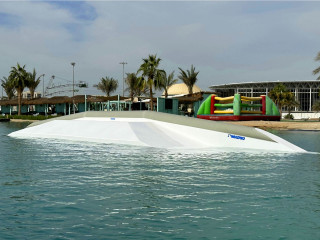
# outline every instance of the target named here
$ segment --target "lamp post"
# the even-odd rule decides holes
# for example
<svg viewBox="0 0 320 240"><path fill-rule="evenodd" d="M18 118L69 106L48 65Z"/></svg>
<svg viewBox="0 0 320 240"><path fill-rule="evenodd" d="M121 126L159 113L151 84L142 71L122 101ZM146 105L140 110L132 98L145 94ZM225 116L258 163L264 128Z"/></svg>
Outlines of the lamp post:
<svg viewBox="0 0 320 240"><path fill-rule="evenodd" d="M76 63L75 62L71 62L71 64L73 67L73 91L72 89L73 95L72 95L74 98L74 67Z"/></svg>
<svg viewBox="0 0 320 240"><path fill-rule="evenodd" d="M45 95L44 84L44 78L45 74L40 75L43 77L43 92L42 97L46 96Z"/></svg>
<svg viewBox="0 0 320 240"><path fill-rule="evenodd" d="M118 63L123 65L123 90L122 88L123 92L122 96L124 97L124 65L128 63L126 62L122 62Z"/></svg>

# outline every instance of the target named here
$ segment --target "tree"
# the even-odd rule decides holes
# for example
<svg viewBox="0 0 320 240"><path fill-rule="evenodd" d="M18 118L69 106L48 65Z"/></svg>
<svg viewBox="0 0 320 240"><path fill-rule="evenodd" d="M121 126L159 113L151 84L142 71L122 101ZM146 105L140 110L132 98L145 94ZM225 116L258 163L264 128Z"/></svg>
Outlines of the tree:
<svg viewBox="0 0 320 240"><path fill-rule="evenodd" d="M290 94L289 94L287 99L285 103L285 105L288 109L288 112L289 116L291 114L291 110L293 110L293 108L301 106L300 105L300 104L295 98L294 94L292 93Z"/></svg>
<svg viewBox="0 0 320 240"><path fill-rule="evenodd" d="M145 88L145 85L142 77L139 77L135 74L137 73L126 73L127 77L126 77L125 81L128 87L126 90L129 90L129 93L131 101L133 101L134 96L138 96L142 93Z"/></svg>
<svg viewBox="0 0 320 240"><path fill-rule="evenodd" d="M288 106L288 107L293 104L295 104L294 102L296 101L293 93L287 90L287 88L281 83L277 85L268 93L269 96L274 102L277 106L279 110L281 115L282 115L282 108L286 106Z"/></svg>
<svg viewBox="0 0 320 240"><path fill-rule="evenodd" d="M160 81L160 88L163 89L164 89L165 94L165 98L169 97L168 96L168 89L174 84L178 81L178 79L174 79L174 71L172 72L167 76L166 72L164 71L163 70L163 75Z"/></svg>
<svg viewBox="0 0 320 240"><path fill-rule="evenodd" d="M40 83L41 79L40 81L40 75L39 77L35 76L37 75L35 70L34 68L32 73L30 72L28 73L29 77L27 85L28 89L29 88L31 96L31 98L34 98L34 94L35 90Z"/></svg>
<svg viewBox="0 0 320 240"><path fill-rule="evenodd" d="M145 82L143 77L139 77L139 80L136 88L134 94L134 96L140 96L144 95L147 96L149 92L149 88L147 84L146 86L146 82Z"/></svg>
<svg viewBox="0 0 320 240"><path fill-rule="evenodd" d="M13 98L14 96L14 87L10 78L10 75L7 79L7 77L3 77L1 80L1 85L6 93L7 96L9 100Z"/></svg>
<svg viewBox="0 0 320 240"><path fill-rule="evenodd" d="M99 82L97 86L96 84L97 89L101 90L103 92L108 96L110 96L110 93L116 91L116 90L118 86L118 81L112 78L106 77L105 78L101 78L100 84Z"/></svg>
<svg viewBox="0 0 320 240"><path fill-rule="evenodd" d="M28 84L29 77L27 72L25 69L25 64L24 66L20 66L18 62L17 65L18 66L11 67L10 75L10 79L17 93L18 101L18 115L21 115L21 108L22 94L24 89Z"/></svg>
<svg viewBox="0 0 320 240"><path fill-rule="evenodd" d="M158 69L161 60L159 57L158 59L156 55L149 55L149 57L144 59L143 58L143 62L138 70L138 73L141 72L145 82L149 89L150 105L151 110L153 110L153 85L157 88L158 84L155 85L160 79L162 74L163 70Z"/></svg>
<svg viewBox="0 0 320 240"><path fill-rule="evenodd" d="M315 75L319 73L320 71L320 66L314 70L313 71L313 75ZM316 55L315 61L320 61L320 52L318 52L317 57ZM319 80L320 80L320 76L316 79Z"/></svg>
<svg viewBox="0 0 320 240"><path fill-rule="evenodd" d="M179 67L180 73L181 74L177 77L180 79L186 84L188 88L189 94L192 94L193 92L193 87L197 80L197 76L199 72L195 72L195 69L193 65L191 65L191 69L186 72L180 68Z"/></svg>
<svg viewBox="0 0 320 240"><path fill-rule="evenodd" d="M317 103L316 101L312 107L312 110L318 112L320 111L320 101L317 101Z"/></svg>

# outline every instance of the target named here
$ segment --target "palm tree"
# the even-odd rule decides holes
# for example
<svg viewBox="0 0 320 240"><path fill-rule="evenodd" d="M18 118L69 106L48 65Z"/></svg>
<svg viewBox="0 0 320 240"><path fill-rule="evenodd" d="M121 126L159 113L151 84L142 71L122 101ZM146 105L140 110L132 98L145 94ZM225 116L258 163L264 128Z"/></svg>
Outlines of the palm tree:
<svg viewBox="0 0 320 240"><path fill-rule="evenodd" d="M116 90L118 86L118 81L112 78L107 77L103 78L102 76L100 83L97 84L99 85L95 85L97 88L106 94L106 96L110 96L110 93L116 91Z"/></svg>
<svg viewBox="0 0 320 240"><path fill-rule="evenodd" d="M313 71L313 75L315 75L319 73L320 71L320 67L319 67L314 70ZM315 61L320 61L320 52L318 52L317 57L316 55ZM316 79L319 80L320 80L320 76Z"/></svg>
<svg viewBox="0 0 320 240"><path fill-rule="evenodd" d="M286 87L281 83L277 85L268 93L269 96L274 102L277 106L280 112L280 115L282 115L282 107L290 105L289 103L295 101L294 95L292 92L288 91Z"/></svg>
<svg viewBox="0 0 320 240"><path fill-rule="evenodd" d="M197 80L197 76L199 72L195 72L195 69L193 65L191 65L191 69L186 72L180 68L179 67L180 73L181 74L177 77L180 79L186 84L188 88L189 94L192 94L193 92L193 87Z"/></svg>
<svg viewBox="0 0 320 240"><path fill-rule="evenodd" d="M174 71L172 72L167 76L166 72L164 70L163 72L163 76L160 83L160 87L163 89L164 89L165 94L165 98L169 97L168 96L168 89L174 84L178 81L178 79L174 79Z"/></svg>
<svg viewBox="0 0 320 240"><path fill-rule="evenodd" d="M139 96L142 91L143 91L144 87L144 82L142 77L139 77L135 74L137 73L126 73L127 77L126 77L125 81L128 87L126 90L129 90L129 93L131 101L133 101L134 96Z"/></svg>
<svg viewBox="0 0 320 240"><path fill-rule="evenodd" d="M155 85L156 81L157 83L161 77L163 70L158 69L161 60L159 57L158 59L156 55L149 55L149 57L144 59L143 58L143 62L138 70L138 73L141 72L145 82L149 89L150 105L151 110L153 110L153 87L154 85L157 89L157 84Z"/></svg>
<svg viewBox="0 0 320 240"><path fill-rule="evenodd" d="M21 115L21 105L22 95L24 88L28 85L28 81L29 77L27 72L25 69L25 64L24 66L20 66L18 62L16 67L11 67L10 76L10 78L15 89L17 93L18 99L18 107L19 105L18 111L18 115Z"/></svg>
<svg viewBox="0 0 320 240"><path fill-rule="evenodd" d="M138 82L137 87L134 92L134 96L140 96L144 95L147 96L149 92L149 87L146 83L143 77L139 77L139 81Z"/></svg>
<svg viewBox="0 0 320 240"><path fill-rule="evenodd" d="M6 93L7 96L9 100L13 98L14 96L14 87L10 78L10 75L7 79L7 77L3 77L1 80L1 85Z"/></svg>
<svg viewBox="0 0 320 240"><path fill-rule="evenodd" d="M288 94L287 101L286 99L285 105L288 109L288 113L289 115L291 114L291 110L296 107L299 107L300 105L300 104L295 98L294 94L290 92L292 94Z"/></svg>
<svg viewBox="0 0 320 240"><path fill-rule="evenodd" d="M35 90L40 83L41 79L40 81L40 75L39 77L35 76L37 75L35 70L34 68L32 73L28 72L29 78L27 86L29 88L31 96L31 98L34 98L34 94Z"/></svg>

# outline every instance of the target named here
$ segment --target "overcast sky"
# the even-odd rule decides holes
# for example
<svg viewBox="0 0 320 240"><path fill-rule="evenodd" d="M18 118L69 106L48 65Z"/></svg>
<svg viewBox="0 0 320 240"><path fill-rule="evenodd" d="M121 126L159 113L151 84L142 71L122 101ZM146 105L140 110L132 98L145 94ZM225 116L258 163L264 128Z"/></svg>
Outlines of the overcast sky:
<svg viewBox="0 0 320 240"><path fill-rule="evenodd" d="M231 2L225 1L213 2L207 1L203 2L177 1L148 2L144 1L136 2L82 1L78 2L64 1L55 2L45 1L0 1L0 77L9 75L10 68L18 62L26 67L30 72L34 67L38 74L45 74L45 86L47 86L50 76L56 75L55 84L72 83L72 69L71 62L75 62L75 80L89 82L89 88L79 92L79 94L103 94L92 87L103 77L108 76L119 80L118 94L122 92L122 66L119 62L126 61L125 72L136 72L142 62L150 54L155 54L162 59L160 67L168 72L175 71L175 77L179 74L178 67L189 70L192 63L199 72L197 85L205 91L212 85L240 82L302 80L316 79L311 72L320 64L313 60L320 49L320 30L319 26L320 2ZM42 92L42 85L37 89Z"/></svg>

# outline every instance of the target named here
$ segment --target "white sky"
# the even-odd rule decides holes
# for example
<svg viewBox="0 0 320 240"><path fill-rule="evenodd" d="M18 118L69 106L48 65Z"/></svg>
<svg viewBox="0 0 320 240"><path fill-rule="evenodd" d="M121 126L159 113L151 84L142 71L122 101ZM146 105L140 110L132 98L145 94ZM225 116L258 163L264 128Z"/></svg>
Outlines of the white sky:
<svg viewBox="0 0 320 240"><path fill-rule="evenodd" d="M320 64L313 60L320 49L319 42L320 30L319 26L320 2L253 2L179 1L141 2L127 1L116 2L100 1L60 2L40 1L0 1L0 77L9 75L10 68L18 62L26 67L30 72L34 67L38 74L45 73L45 87L51 75L56 75L55 84L72 82L72 69L71 62L76 62L75 71L75 80L89 82L89 88L80 90L79 94L102 94L92 86L98 83L101 77L109 76L119 80L118 94L122 92L122 61L126 61L125 72L136 72L145 57L151 54L157 54L162 60L160 67L168 72L175 71L175 77L179 72L178 67L189 70L192 63L199 72L197 85L205 91L210 85L225 84L238 82L304 80L316 79L311 72ZM38 89L42 93L42 83Z"/></svg>

